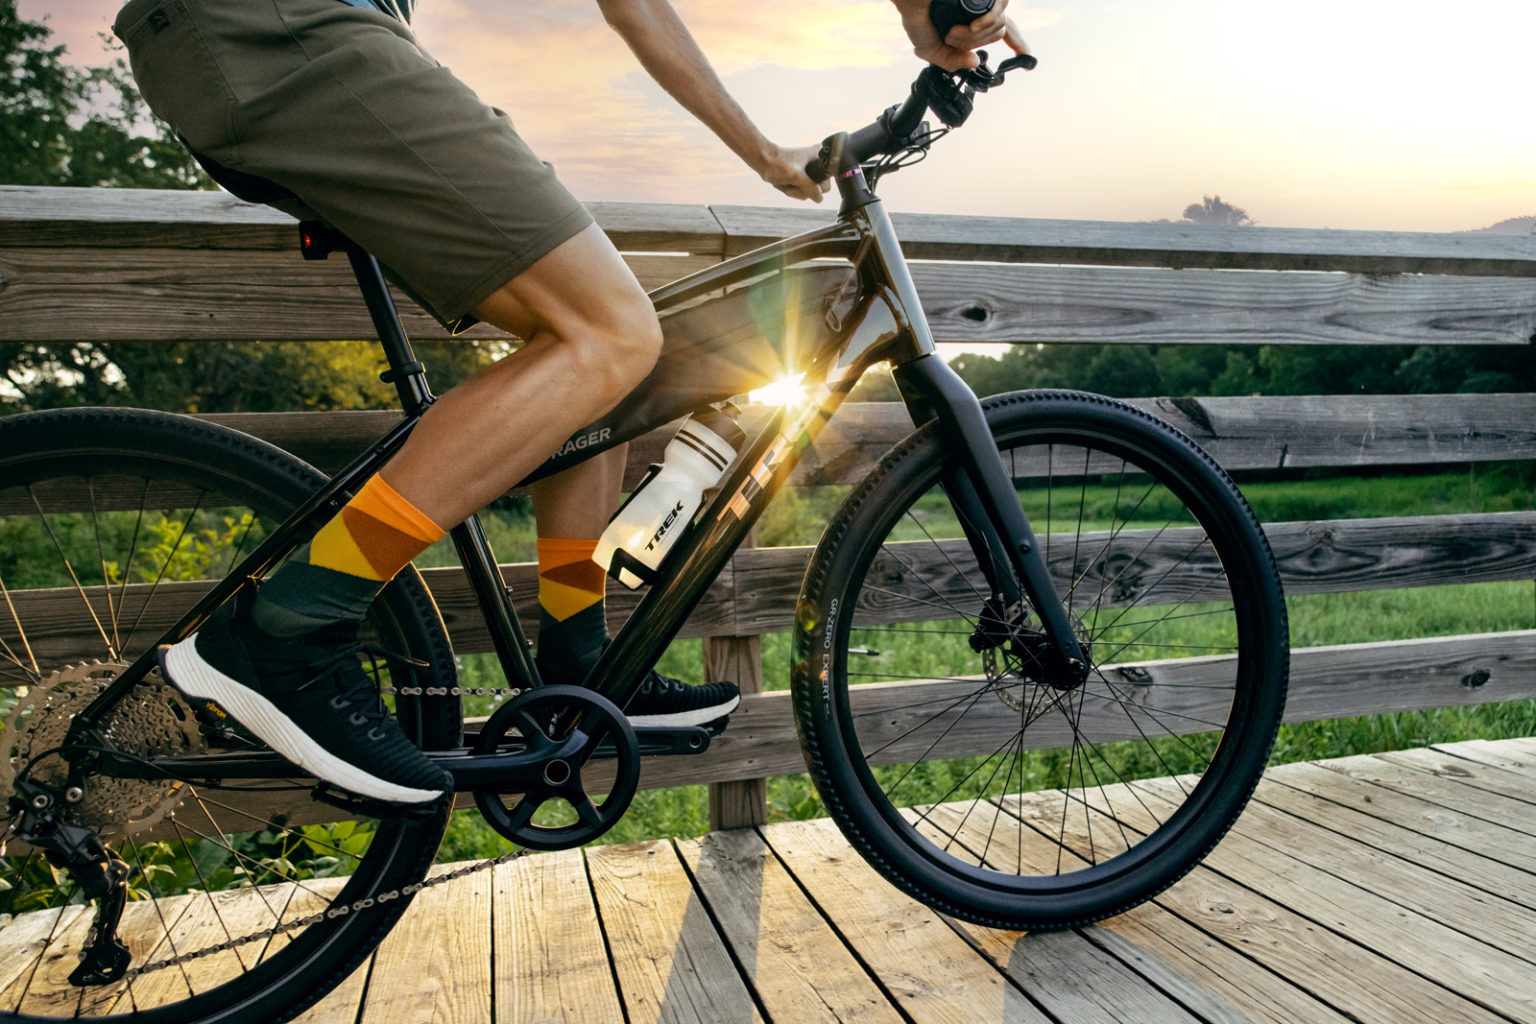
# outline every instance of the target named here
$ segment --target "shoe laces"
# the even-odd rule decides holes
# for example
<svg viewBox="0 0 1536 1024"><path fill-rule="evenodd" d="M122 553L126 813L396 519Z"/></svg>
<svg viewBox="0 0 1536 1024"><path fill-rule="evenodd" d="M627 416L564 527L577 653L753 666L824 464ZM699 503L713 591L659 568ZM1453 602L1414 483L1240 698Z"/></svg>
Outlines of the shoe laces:
<svg viewBox="0 0 1536 1024"><path fill-rule="evenodd" d="M653 669L647 675L639 691L640 695L658 697L682 693L688 689L688 685L680 680L662 675Z"/></svg>
<svg viewBox="0 0 1536 1024"><path fill-rule="evenodd" d="M425 668L429 663L367 643L352 641L333 647L314 666L314 675L296 689L303 690L323 681L333 682L336 691L328 700L330 707L338 711L349 711L347 723L359 728L368 725L366 737L374 742L383 739L393 716L381 698L380 660L394 672L405 666ZM362 655L368 659L366 672L359 660Z"/></svg>

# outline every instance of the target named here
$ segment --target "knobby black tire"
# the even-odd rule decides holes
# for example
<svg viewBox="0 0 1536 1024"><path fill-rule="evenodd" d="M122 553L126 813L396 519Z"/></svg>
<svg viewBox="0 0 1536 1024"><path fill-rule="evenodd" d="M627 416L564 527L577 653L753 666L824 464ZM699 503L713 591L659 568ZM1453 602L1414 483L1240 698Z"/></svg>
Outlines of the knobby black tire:
<svg viewBox="0 0 1536 1024"><path fill-rule="evenodd" d="M1185 435L1129 406L1097 396L1068 392L1018 392L985 400L986 414L1094 670L1082 688L1062 691L1035 681L1028 645L1039 621L1025 610L1009 612L1000 647L997 621L981 615L989 591L939 485L954 463L931 428L920 429L885 455L833 517L808 567L796 620L793 677L795 715L807 764L829 811L851 844L894 885L936 909L985 926L1048 930L1082 925L1127 910L1172 884L1203 858L1234 822L1257 783L1279 727L1288 675L1288 631L1281 587L1264 533L1229 477ZM989 664L972 646L991 647Z"/></svg>
<svg viewBox="0 0 1536 1024"><path fill-rule="evenodd" d="M0 419L0 534L13 544L20 535L56 555L66 572L0 559L0 642L0 687L49 679L51 666L103 657L102 646L119 662L130 660L156 639L156 631L129 624L129 587L113 592L119 571L154 577L140 535L168 520L175 543L150 587L161 588L169 569L196 573L177 561L195 522L214 532L196 560L211 559L198 578L212 579L225 574L241 552L218 550L218 541L238 538L247 552L258 530L274 526L324 482L324 474L279 449L235 431L186 417L137 410L76 408ZM86 1005L47 1002L42 968L34 967L26 983L14 970L0 978L0 1023L56 1021L86 1015L145 1022L269 1022L289 1019L339 984L382 940L411 900L408 894L360 912L336 915L275 940L244 945L235 962L227 952L197 963L198 970L222 971L203 986L174 966L141 977L143 1000L121 984L83 989ZM229 856L252 882L271 881L291 902L268 901L268 918L254 917L252 931L272 926L283 912L295 918L407 887L425 877L447 822L447 806L374 818L372 839L351 831L356 852L342 840L303 841L310 834L289 826L284 812L241 811L242 794L192 791L169 820L185 819L216 853L225 826L257 831L277 847L353 866L339 892L303 875L309 869L239 853L241 840L222 839ZM454 658L440 617L419 575L409 567L376 600L367 624L381 645L428 664L405 680L419 686L455 686ZM28 574L67 589L79 575L77 618L99 620L100 643L53 651L41 626L29 636L24 591ZM458 697L396 697L395 715L426 749L451 749L461 740ZM153 952L135 949L134 966L218 942L222 936L194 940L164 919L164 935ZM35 957L72 966L76 949L39 947ZM18 912L0 931L0 962L21 953L6 947L6 931L26 916ZM20 882L30 863L13 855L0 868ZM103 534L129 547L127 559L108 560ZM161 900L189 916L200 907L197 896ZM60 948L79 938L63 928L47 941ZM95 529L100 562L90 542L73 536L78 529ZM249 511L231 519L209 518L214 507ZM230 931L213 898L204 898L226 932ZM22 889L0 894L0 914L13 909L5 900ZM154 505L158 494L174 509L170 517ZM346 819L341 811L315 821ZM149 992L166 982L171 994Z"/></svg>

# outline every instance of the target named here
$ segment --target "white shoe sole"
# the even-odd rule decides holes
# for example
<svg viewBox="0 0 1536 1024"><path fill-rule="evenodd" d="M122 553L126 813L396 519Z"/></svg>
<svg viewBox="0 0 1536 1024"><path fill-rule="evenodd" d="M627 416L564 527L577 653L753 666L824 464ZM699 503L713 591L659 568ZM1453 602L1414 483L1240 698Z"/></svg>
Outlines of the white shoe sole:
<svg viewBox="0 0 1536 1024"><path fill-rule="evenodd" d="M668 714L637 716L628 716L632 728L679 728L705 725L731 714L739 705L741 697L737 696L726 704L708 708L702 708Z"/></svg>
<svg viewBox="0 0 1536 1024"><path fill-rule="evenodd" d="M345 761L321 747L284 713L267 699L219 671L201 658L195 650L195 635L163 651L163 665L167 679L188 696L215 701L242 725L281 755L318 778L361 796L395 803L426 803L441 797L443 791L411 788L381 779Z"/></svg>

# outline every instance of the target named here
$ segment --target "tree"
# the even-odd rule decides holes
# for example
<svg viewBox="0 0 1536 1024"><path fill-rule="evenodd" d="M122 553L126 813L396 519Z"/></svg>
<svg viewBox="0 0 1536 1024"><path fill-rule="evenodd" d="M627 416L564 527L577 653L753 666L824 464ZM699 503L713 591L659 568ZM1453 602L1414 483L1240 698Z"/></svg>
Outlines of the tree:
<svg viewBox="0 0 1536 1024"><path fill-rule="evenodd" d="M83 339L73 343L27 344L0 341L0 411L75 405L136 405L178 411L251 411L390 407L393 391L376 381L383 364L376 345L363 342L267 343L109 343ZM104 67L80 69L67 64L64 46L51 45L48 25L22 20L14 0L0 0L0 184L181 189L215 187L166 125L154 119L133 84L130 71L120 57ZM420 343L418 355L429 365L438 391L506 352L504 342ZM265 382L262 388L248 387L253 378Z"/></svg>
<svg viewBox="0 0 1536 1024"><path fill-rule="evenodd" d="M1256 223L1243 209L1224 202L1220 197L1207 195L1203 197L1202 203L1189 205L1183 212L1183 222L1189 223L1240 226L1250 226Z"/></svg>
<svg viewBox="0 0 1536 1024"><path fill-rule="evenodd" d="M121 58L102 68L78 69L65 62L65 46L50 44L51 31L45 23L22 20L14 0L0 0L0 59L5 70L0 87L0 183L20 185L131 186L163 188L209 188L214 187L167 128L150 117Z"/></svg>

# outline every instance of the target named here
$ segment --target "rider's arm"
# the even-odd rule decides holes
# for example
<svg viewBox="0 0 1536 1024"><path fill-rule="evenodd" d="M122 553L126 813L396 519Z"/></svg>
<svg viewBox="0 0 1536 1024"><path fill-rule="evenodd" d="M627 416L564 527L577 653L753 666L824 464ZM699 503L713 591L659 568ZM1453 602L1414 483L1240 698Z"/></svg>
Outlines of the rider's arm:
<svg viewBox="0 0 1536 1024"><path fill-rule="evenodd" d="M944 40L940 38L929 17L930 0L892 0L900 15L904 28L913 44L916 56L950 70L976 66L980 63L973 50L1002 39L1015 53L1026 53L1027 49L1019 30L1005 14L1009 0L996 0L992 9L968 25L955 25Z"/></svg>
<svg viewBox="0 0 1536 1024"><path fill-rule="evenodd" d="M667 0L596 0L608 23L618 32L653 79L705 125L765 181L798 198L821 199L821 189L806 176L802 167L816 152L815 148L783 149L766 138L726 90L711 65Z"/></svg>

